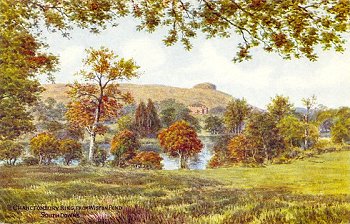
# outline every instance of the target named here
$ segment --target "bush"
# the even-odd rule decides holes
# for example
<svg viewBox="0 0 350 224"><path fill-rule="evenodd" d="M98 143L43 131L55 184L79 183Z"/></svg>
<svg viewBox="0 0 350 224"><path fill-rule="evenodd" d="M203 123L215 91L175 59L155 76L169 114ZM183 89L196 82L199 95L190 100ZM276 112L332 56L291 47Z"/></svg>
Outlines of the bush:
<svg viewBox="0 0 350 224"><path fill-rule="evenodd" d="M138 168L153 169L162 169L162 165L161 163L162 159L160 155L158 153L151 151L144 151L139 153L129 162Z"/></svg>
<svg viewBox="0 0 350 224"><path fill-rule="evenodd" d="M60 152L62 155L65 161L65 164L68 165L74 160L76 160L81 159L82 155L82 145L78 142L76 140L70 139L64 139L60 141L59 140L60 148Z"/></svg>
<svg viewBox="0 0 350 224"><path fill-rule="evenodd" d="M94 160L93 161L96 166L104 166L106 162L107 158L107 154L106 150L99 148L98 147L95 153L94 158Z"/></svg>
<svg viewBox="0 0 350 224"><path fill-rule="evenodd" d="M22 159L22 163L21 163L22 165L31 166L37 165L39 164L39 160L35 157L31 156L26 156L28 157L23 157Z"/></svg>
<svg viewBox="0 0 350 224"><path fill-rule="evenodd" d="M128 130L124 130L113 137L111 144L111 152L115 157L114 165L121 167L127 165L130 160L135 156L135 152L140 146L140 144L137 138L136 134Z"/></svg>
<svg viewBox="0 0 350 224"><path fill-rule="evenodd" d="M40 165L43 163L47 165L49 165L53 159L57 158L59 154L59 149L60 145L58 140L53 134L43 132L45 133L41 133L34 137L30 140L30 147L34 155L37 156Z"/></svg>
<svg viewBox="0 0 350 224"><path fill-rule="evenodd" d="M2 160L6 161L8 165L15 165L15 164L17 160L20 156L23 150L23 146L20 144L16 142L9 140L3 140L5 141L0 141L0 160Z"/></svg>
<svg viewBox="0 0 350 224"><path fill-rule="evenodd" d="M326 139L320 139L312 148L312 150L316 151L319 154L323 153L336 151L341 149L342 147L342 145L340 144L336 144L331 141L332 140Z"/></svg>

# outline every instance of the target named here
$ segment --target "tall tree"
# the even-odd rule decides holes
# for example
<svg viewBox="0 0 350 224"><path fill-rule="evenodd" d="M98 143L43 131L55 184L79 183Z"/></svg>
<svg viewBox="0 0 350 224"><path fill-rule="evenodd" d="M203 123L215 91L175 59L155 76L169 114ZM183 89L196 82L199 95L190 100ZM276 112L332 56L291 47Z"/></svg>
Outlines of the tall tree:
<svg viewBox="0 0 350 224"><path fill-rule="evenodd" d="M235 99L228 103L224 116L224 121L227 129L231 132L235 134L239 134L242 132L243 128L243 123L246 118L251 111L251 107L250 107L247 102L244 98L242 99Z"/></svg>
<svg viewBox="0 0 350 224"><path fill-rule="evenodd" d="M135 127L139 135L143 137L144 136L145 136L147 132L146 128L147 124L147 110L146 106L144 102L140 102L140 103L136 109L135 114Z"/></svg>
<svg viewBox="0 0 350 224"><path fill-rule="evenodd" d="M168 127L176 121L176 109L172 107L168 107L170 108L167 108L161 111L160 115L161 119L161 123L162 123L164 127Z"/></svg>
<svg viewBox="0 0 350 224"><path fill-rule="evenodd" d="M159 131L161 127L161 123L158 115L157 110L152 100L150 99L148 99L147 105L146 109L147 121L146 125L147 135L152 136L156 135L157 131Z"/></svg>
<svg viewBox="0 0 350 224"><path fill-rule="evenodd" d="M9 1L0 1L0 79L0 139L14 139L24 133L34 130L32 122L32 117L27 109L36 102L43 89L37 79L37 76L41 74L48 74L55 71L55 67L57 64L57 58L51 54L45 53L45 46L38 38L38 36L30 32L26 27L28 18L22 18L26 16L24 11L13 2Z"/></svg>
<svg viewBox="0 0 350 224"><path fill-rule="evenodd" d="M276 126L276 123L269 113L262 112L252 113L247 123L247 126L244 133L249 141L254 143L254 149L258 151L258 152L264 160L266 162L267 162L280 153L285 147L283 139L279 132L279 130Z"/></svg>
<svg viewBox="0 0 350 224"><path fill-rule="evenodd" d="M285 143L291 147L296 146L300 146L304 136L304 127L303 122L302 122L296 117L292 115L289 115L282 118L277 125L278 130L279 128L280 133L285 141Z"/></svg>
<svg viewBox="0 0 350 224"><path fill-rule="evenodd" d="M294 112L293 105L290 103L289 98L282 95L276 95L275 98L272 99L271 103L268 104L267 107L268 112L276 119L276 122L278 122L284 117L291 114L292 114L293 110Z"/></svg>
<svg viewBox="0 0 350 224"><path fill-rule="evenodd" d="M350 108L346 107L343 107L338 109L333 118L334 122L334 125L332 125L331 130L331 137L333 142L338 143L343 143L350 140Z"/></svg>
<svg viewBox="0 0 350 224"><path fill-rule="evenodd" d="M187 168L187 160L191 157L199 153L203 146L201 142L196 133L195 129L188 124L187 122L183 121L177 121L167 129L163 129L159 134L158 137L160 144L166 152L172 157L179 158L180 168Z"/></svg>
<svg viewBox="0 0 350 224"><path fill-rule="evenodd" d="M133 101L130 93L123 93L119 88L118 81L123 80L127 80L138 76L137 71L138 67L132 59L126 60L123 58L119 59L115 53L107 48L102 47L96 50L91 48L86 50L87 58L83 61L86 69L79 72L83 79L86 83L82 84L77 82L70 86L69 94L72 101L68 106L67 116L70 121L78 126L85 128L89 134L90 138L89 153L88 160L93 162L96 139L96 136L103 126L103 122L109 120L117 118L118 112L122 107L124 103L129 103Z"/></svg>

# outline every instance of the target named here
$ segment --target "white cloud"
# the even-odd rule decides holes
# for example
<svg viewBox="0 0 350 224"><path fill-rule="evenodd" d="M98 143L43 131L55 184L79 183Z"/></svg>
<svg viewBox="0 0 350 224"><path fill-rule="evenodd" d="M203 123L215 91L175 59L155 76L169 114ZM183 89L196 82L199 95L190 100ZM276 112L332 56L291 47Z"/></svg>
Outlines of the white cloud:
<svg viewBox="0 0 350 224"><path fill-rule="evenodd" d="M73 45L63 48L63 49L59 54L60 60L60 64L61 70L60 75L56 77L56 81L59 82L71 82L75 80L77 78L73 75L80 70L82 62L82 60L85 54L84 51L84 47L79 45Z"/></svg>
<svg viewBox="0 0 350 224"><path fill-rule="evenodd" d="M147 38L138 38L136 39L132 39L122 44L121 49L123 58L124 57L130 57L134 58L137 63L141 66L146 69L154 69L159 67L163 65L166 61L166 55L162 45L159 43L151 40Z"/></svg>

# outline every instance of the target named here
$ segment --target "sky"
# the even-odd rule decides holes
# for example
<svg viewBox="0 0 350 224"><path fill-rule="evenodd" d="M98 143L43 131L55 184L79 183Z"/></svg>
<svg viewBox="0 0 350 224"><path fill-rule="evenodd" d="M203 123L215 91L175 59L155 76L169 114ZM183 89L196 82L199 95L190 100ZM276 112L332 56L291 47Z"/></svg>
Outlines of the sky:
<svg viewBox="0 0 350 224"><path fill-rule="evenodd" d="M93 34L86 30L75 29L70 33L71 39L63 38L60 33L45 33L46 42L50 45L49 51L60 57L60 71L54 74L57 83L70 83L80 78L74 74L82 68L82 59L86 56L84 49L91 47L96 48L103 46L108 47L121 57L133 58L140 67L141 74L139 78L130 80L129 83L142 84L158 84L178 87L189 88L199 83L208 82L215 84L218 90L225 92L237 98L245 98L250 104L264 109L276 94L288 96L293 104L298 107L302 105L300 99L316 95L318 103L329 107L350 106L350 44L345 45L348 50L344 53L339 53L332 51L319 51L319 58L317 62L311 62L306 59L283 60L279 55L272 53L267 53L260 49L253 50L253 59L242 63L233 63L232 59L235 55L237 44L237 37L226 39L213 39L207 40L203 35L199 35L193 42L193 49L187 52L180 43L167 48L162 41L166 32L162 29L150 34L143 31L136 31L136 23L131 19L126 18L119 22L119 26L107 29L99 34ZM43 78L42 83L48 82Z"/></svg>

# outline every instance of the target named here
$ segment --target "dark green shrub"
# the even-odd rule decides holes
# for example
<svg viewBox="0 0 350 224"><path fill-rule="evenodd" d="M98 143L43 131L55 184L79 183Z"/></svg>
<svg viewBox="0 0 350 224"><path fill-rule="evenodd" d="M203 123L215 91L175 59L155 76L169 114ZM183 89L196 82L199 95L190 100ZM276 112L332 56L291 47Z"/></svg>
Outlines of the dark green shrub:
<svg viewBox="0 0 350 224"><path fill-rule="evenodd" d="M28 157L23 157L21 165L22 163L22 165L31 166L38 165L39 163L39 159L35 157L31 156L26 156Z"/></svg>

